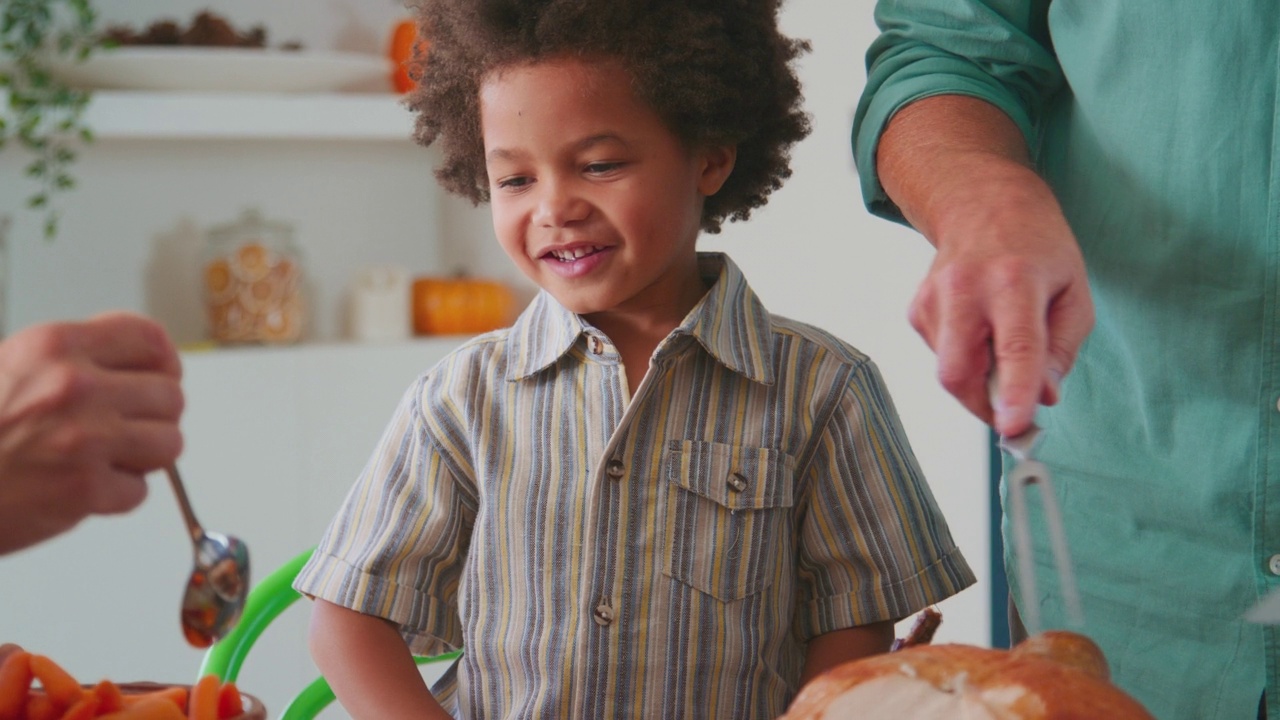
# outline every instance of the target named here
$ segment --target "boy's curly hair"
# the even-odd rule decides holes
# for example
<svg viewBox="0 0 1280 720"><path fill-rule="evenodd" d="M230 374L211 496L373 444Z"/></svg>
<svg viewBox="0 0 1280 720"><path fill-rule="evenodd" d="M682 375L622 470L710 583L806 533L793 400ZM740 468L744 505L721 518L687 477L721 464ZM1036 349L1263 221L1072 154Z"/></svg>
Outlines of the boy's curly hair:
<svg viewBox="0 0 1280 720"><path fill-rule="evenodd" d="M445 159L435 174L445 189L468 198L475 204L490 200L480 124L479 87L488 74L496 68L557 56L616 59L630 72L638 96L649 104L688 148L736 145L736 166L719 192L705 200L702 229L715 234L725 219L743 220L790 176L790 147L810 133L809 118L801 109L802 93L791 62L810 45L781 35L776 23L780 0L418 0L419 34L430 43L426 54L416 57L409 70L419 84L408 96L408 106L417 113L415 139L424 146L440 141Z"/></svg>

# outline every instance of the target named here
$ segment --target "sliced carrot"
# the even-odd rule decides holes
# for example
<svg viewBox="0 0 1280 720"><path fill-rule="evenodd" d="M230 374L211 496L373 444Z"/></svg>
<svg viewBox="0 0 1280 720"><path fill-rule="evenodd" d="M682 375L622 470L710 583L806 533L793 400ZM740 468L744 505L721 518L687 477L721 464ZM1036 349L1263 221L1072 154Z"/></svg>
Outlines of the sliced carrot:
<svg viewBox="0 0 1280 720"><path fill-rule="evenodd" d="M219 687L217 720L229 720L243 714L244 710L242 697L234 682L226 682Z"/></svg>
<svg viewBox="0 0 1280 720"><path fill-rule="evenodd" d="M25 720L58 720L61 713L58 706L49 695L43 692L33 692L28 695L25 710Z"/></svg>
<svg viewBox="0 0 1280 720"><path fill-rule="evenodd" d="M130 705L124 710L106 715L99 716L99 720L187 720L181 708L172 702L170 698L152 696Z"/></svg>
<svg viewBox="0 0 1280 720"><path fill-rule="evenodd" d="M101 702L97 696L91 692L83 695L81 699L60 716L60 720L91 720L99 716L99 709Z"/></svg>
<svg viewBox="0 0 1280 720"><path fill-rule="evenodd" d="M33 678L30 667L30 654L20 650L9 655L0 666L0 720L20 720L27 702L27 693Z"/></svg>
<svg viewBox="0 0 1280 720"><path fill-rule="evenodd" d="M77 703L86 692L75 678L59 665L46 656L35 654L30 656L31 672L40 682L42 687L54 704L65 710Z"/></svg>
<svg viewBox="0 0 1280 720"><path fill-rule="evenodd" d="M111 681L103 679L91 691L92 695L99 699L99 712L103 714L119 711L125 707L124 697L118 685Z"/></svg>
<svg viewBox="0 0 1280 720"><path fill-rule="evenodd" d="M211 674L201 677L191 689L187 709L188 720L218 720L219 692L222 681L218 676Z"/></svg>
<svg viewBox="0 0 1280 720"><path fill-rule="evenodd" d="M154 699L162 699L174 704L180 709L186 709L188 702L189 692L187 688L182 686L169 686L161 689L140 693L131 693L123 695L123 701L126 708Z"/></svg>

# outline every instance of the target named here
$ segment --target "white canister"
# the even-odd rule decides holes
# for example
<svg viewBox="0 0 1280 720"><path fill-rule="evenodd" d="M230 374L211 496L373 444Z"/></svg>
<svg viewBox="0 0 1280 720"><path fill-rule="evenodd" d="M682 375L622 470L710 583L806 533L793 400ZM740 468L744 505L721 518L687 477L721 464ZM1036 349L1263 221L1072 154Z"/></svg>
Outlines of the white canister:
<svg viewBox="0 0 1280 720"><path fill-rule="evenodd" d="M349 328L352 339L363 342L381 342L408 339L411 335L411 315L410 274L406 269L395 266L378 266L364 269L356 273L350 291Z"/></svg>

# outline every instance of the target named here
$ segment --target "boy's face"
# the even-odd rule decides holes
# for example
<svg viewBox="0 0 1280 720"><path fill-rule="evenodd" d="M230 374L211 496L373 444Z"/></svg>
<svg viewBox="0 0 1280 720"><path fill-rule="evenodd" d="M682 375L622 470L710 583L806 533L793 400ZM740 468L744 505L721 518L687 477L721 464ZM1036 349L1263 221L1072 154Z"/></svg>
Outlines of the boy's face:
<svg viewBox="0 0 1280 720"><path fill-rule="evenodd" d="M495 231L505 251L526 275L572 311L580 314L623 313L638 320L675 314L677 323L706 291L698 276L695 249L704 197L717 191L732 169L734 154L731 149L690 151L631 90L630 76L617 65L557 59L502 69L490 75L480 88L480 112Z"/></svg>

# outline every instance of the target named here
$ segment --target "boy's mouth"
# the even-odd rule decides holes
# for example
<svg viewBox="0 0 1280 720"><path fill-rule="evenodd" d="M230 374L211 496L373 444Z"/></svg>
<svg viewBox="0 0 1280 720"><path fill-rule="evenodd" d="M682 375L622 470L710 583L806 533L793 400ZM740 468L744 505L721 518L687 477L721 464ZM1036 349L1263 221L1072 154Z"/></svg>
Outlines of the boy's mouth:
<svg viewBox="0 0 1280 720"><path fill-rule="evenodd" d="M563 262L571 262L597 253L605 249L603 246L596 246L586 245L569 248L555 249L545 254L544 257L554 259Z"/></svg>

